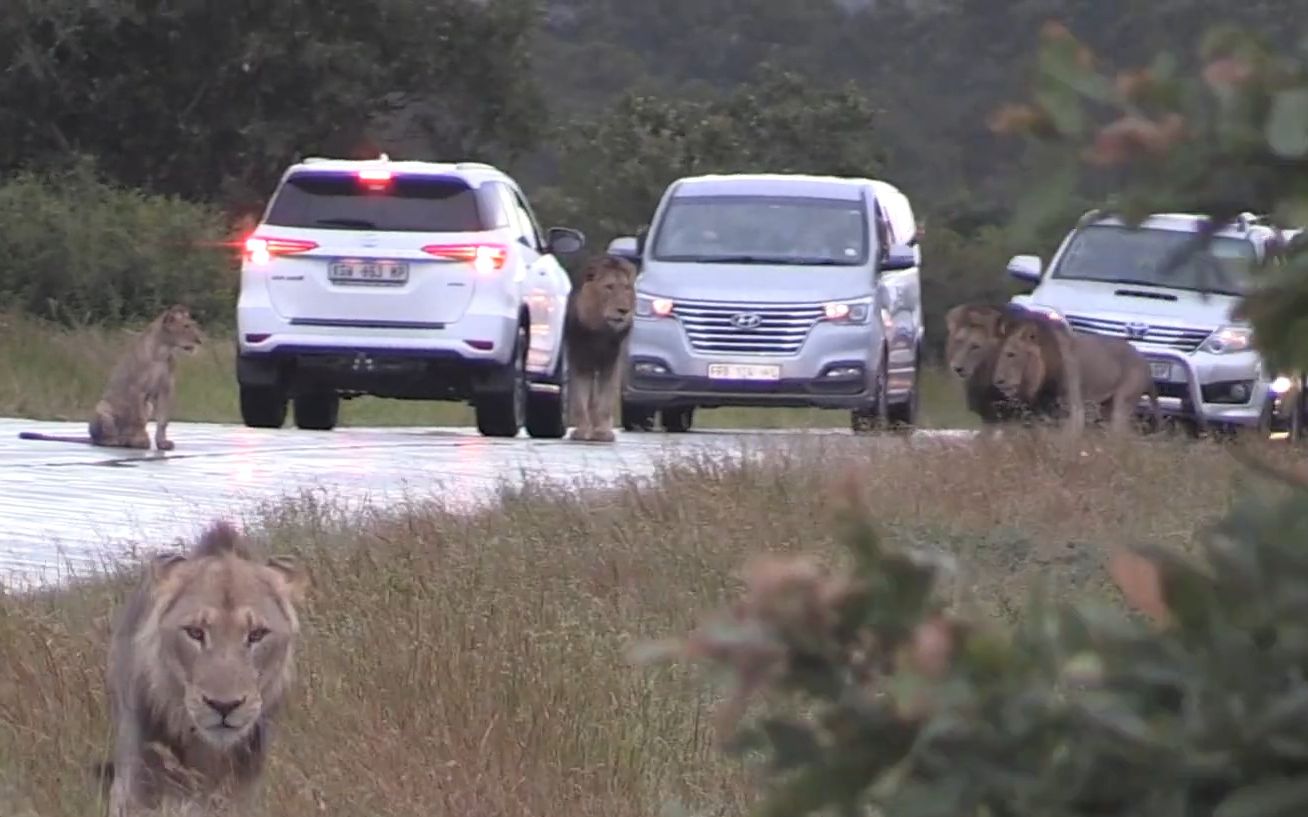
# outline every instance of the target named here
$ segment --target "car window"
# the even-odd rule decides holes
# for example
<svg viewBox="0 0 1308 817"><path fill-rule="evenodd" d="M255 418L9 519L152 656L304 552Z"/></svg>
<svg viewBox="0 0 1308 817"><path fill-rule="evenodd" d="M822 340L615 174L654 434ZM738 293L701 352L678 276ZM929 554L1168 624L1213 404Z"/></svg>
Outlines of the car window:
<svg viewBox="0 0 1308 817"><path fill-rule="evenodd" d="M524 232L533 248L540 250L544 244L539 226L529 206L518 192L510 188L510 192L520 219L523 223L525 228Z"/></svg>
<svg viewBox="0 0 1308 817"><path fill-rule="evenodd" d="M525 239L526 243L531 243L530 224L523 221L522 215L517 206L512 191L507 185L497 182L494 186L498 197L514 237L518 239Z"/></svg>
<svg viewBox="0 0 1308 817"><path fill-rule="evenodd" d="M450 177L396 175L386 182L364 183L355 173L314 171L297 173L286 180L275 195L265 221L271 225L302 228L410 232L474 232L486 229L486 223L475 191L462 179Z"/></svg>
<svg viewBox="0 0 1308 817"><path fill-rule="evenodd" d="M653 235L652 257L657 261L748 263L817 266L851 266L866 263L875 235L869 235L869 221L875 221L877 233L883 226L879 219L870 219L866 203L856 200L785 196L734 195L682 196L671 199Z"/></svg>

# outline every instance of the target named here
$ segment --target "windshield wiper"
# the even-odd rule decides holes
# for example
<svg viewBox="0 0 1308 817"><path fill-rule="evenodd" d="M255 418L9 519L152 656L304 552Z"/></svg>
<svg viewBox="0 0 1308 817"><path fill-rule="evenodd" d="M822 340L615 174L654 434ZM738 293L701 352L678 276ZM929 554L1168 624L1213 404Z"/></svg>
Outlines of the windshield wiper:
<svg viewBox="0 0 1308 817"><path fill-rule="evenodd" d="M376 224L370 220L353 218L324 218L320 219L316 219L314 223L320 225L332 225L346 227L353 227L361 229L376 229Z"/></svg>

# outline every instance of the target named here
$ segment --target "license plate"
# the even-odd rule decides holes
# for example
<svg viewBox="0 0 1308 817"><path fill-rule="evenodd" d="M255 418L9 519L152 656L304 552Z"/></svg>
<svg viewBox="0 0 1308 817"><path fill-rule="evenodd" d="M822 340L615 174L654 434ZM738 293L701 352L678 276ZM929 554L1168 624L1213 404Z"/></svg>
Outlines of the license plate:
<svg viewBox="0 0 1308 817"><path fill-rule="evenodd" d="M778 380L780 376L780 367L775 365L739 364L710 364L708 368L708 376L712 379L741 380L766 381Z"/></svg>
<svg viewBox="0 0 1308 817"><path fill-rule="evenodd" d="M1172 364L1167 362L1150 362L1152 376L1155 380L1168 381L1172 381Z"/></svg>
<svg viewBox="0 0 1308 817"><path fill-rule="evenodd" d="M328 269L328 277L334 284L353 285L401 285L407 282L409 275L409 266L406 262L383 260L343 260L330 262Z"/></svg>

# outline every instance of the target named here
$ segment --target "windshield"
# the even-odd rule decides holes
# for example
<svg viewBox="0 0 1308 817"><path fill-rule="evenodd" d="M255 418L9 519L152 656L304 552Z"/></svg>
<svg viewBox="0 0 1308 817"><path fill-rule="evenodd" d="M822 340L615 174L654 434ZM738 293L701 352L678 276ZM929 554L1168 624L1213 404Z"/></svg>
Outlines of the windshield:
<svg viewBox="0 0 1308 817"><path fill-rule="evenodd" d="M1215 237L1206 250L1194 252L1179 266L1168 272L1162 271L1162 265L1172 253L1194 237L1193 233L1155 229L1131 229L1113 225L1099 225L1084 228L1075 235L1052 273L1051 278L1087 280L1197 290L1205 289L1223 294L1241 295L1247 287L1256 258L1253 244L1247 240L1229 237Z"/></svg>
<svg viewBox="0 0 1308 817"><path fill-rule="evenodd" d="M372 190L351 173L299 173L288 179L276 195L266 219L270 225L321 229L372 230L404 232L474 232L484 229L475 191L460 179L426 176L396 176L384 187Z"/></svg>
<svg viewBox="0 0 1308 817"><path fill-rule="evenodd" d="M869 234L865 207L862 201L820 198L740 196L690 196L673 199L662 218L653 247L653 259L665 261L853 266L865 263L869 256Z"/></svg>

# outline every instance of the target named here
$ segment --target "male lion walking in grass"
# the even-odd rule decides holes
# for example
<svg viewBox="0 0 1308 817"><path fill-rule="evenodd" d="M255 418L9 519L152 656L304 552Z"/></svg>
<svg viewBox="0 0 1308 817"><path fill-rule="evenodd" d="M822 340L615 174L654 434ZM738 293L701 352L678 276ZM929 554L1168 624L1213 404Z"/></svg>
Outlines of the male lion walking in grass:
<svg viewBox="0 0 1308 817"><path fill-rule="evenodd" d="M581 285L572 290L566 308L564 344L570 370L570 412L576 425L570 436L572 440L606 442L614 441L613 417L620 390L628 340L633 324L636 269L628 260L610 256L601 256L588 261L581 273Z"/></svg>
<svg viewBox="0 0 1308 817"><path fill-rule="evenodd" d="M312 583L301 565L284 558L260 559L231 525L220 521L209 527L189 553L154 557L115 619L109 652L107 688L113 725L113 759L101 769L109 785L109 817L135 817L159 808L179 808L186 814L251 816L270 743L269 725L283 705L294 677L294 655L300 629L297 611Z"/></svg>
<svg viewBox="0 0 1308 817"><path fill-rule="evenodd" d="M107 385L88 425L89 437L47 435L35 432L20 432L19 437L25 439L85 443L96 446L147 449L151 446L146 424L152 418L155 422L155 445L159 451L173 450L175 444L167 438L167 428L172 414L176 382L176 360L182 352L193 353L204 342L201 331L186 306L173 305L157 317L135 340L111 372Z"/></svg>

